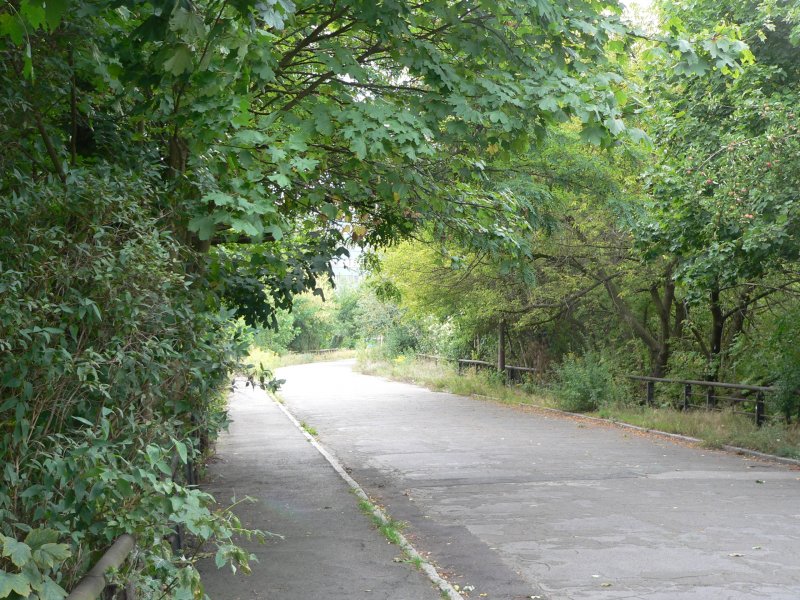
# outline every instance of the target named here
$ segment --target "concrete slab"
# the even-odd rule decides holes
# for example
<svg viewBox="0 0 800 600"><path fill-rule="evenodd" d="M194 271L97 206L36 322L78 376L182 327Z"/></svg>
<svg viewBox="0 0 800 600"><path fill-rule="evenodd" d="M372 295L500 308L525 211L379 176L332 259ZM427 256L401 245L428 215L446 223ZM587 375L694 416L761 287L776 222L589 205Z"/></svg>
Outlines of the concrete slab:
<svg viewBox="0 0 800 600"><path fill-rule="evenodd" d="M442 393L351 372L351 361L281 368L279 376L288 380L280 393L295 416L317 429L320 441L346 465L355 479L372 495L380 498L392 517L409 522L407 533L418 549L428 551L440 570L461 586L475 586L469 597L504 598L696 600L751 599L797 600L800 596L800 471L789 467L690 446L624 430Z"/></svg>
<svg viewBox="0 0 800 600"><path fill-rule="evenodd" d="M388 543L359 509L356 498L342 479L264 392L239 385L231 396L230 411L232 422L229 433L223 434L217 444L218 458L210 467L209 482L205 487L222 505L247 496L255 499L255 503L244 503L235 508L245 527L269 531L284 536L270 538L265 545L243 542L244 546L257 555L259 562L252 565L253 575L233 575L229 569L218 570L211 559L199 565L207 594L214 600L316 600L435 600L440 596L424 575L408 564L394 561L402 556L399 548Z"/></svg>

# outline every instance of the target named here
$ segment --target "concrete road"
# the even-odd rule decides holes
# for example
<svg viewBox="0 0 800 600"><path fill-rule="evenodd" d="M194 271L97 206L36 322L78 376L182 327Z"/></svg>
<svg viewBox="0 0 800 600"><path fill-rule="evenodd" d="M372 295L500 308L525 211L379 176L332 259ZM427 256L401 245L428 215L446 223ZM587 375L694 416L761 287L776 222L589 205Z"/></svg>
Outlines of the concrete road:
<svg viewBox="0 0 800 600"><path fill-rule="evenodd" d="M230 400L231 427L229 433L222 435L217 445L217 460L211 464L206 489L222 504L248 496L256 501L241 504L235 509L245 527L273 532L283 537L271 537L265 545L243 542L244 546L257 555L259 562L252 564L252 576L233 575L229 568L218 570L212 558L201 562L200 571L208 595L215 600L437 600L440 595L427 578L407 563L399 562L401 550L387 542L358 507L358 500L347 485L274 402L262 391L238 385Z"/></svg>
<svg viewBox="0 0 800 600"><path fill-rule="evenodd" d="M380 500L394 518L408 521L407 535L455 584L475 587L468 597L501 598L697 600L748 599L795 600L800 599L800 470L632 433L624 430L448 394L353 373L349 361L287 367L278 374L287 380L280 394L293 414L318 430L320 442L333 452L368 492Z"/></svg>

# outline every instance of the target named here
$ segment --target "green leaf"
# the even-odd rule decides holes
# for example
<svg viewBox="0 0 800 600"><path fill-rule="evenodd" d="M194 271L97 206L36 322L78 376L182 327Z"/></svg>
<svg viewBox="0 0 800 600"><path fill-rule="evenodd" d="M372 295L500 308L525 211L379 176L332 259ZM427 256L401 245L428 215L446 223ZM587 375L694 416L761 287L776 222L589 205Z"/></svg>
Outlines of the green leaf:
<svg viewBox="0 0 800 600"><path fill-rule="evenodd" d="M556 98L552 96L546 96L539 100L538 104L540 108L546 111L551 112L557 112L560 108L558 102Z"/></svg>
<svg viewBox="0 0 800 600"><path fill-rule="evenodd" d="M59 535L56 530L43 528L31 530L25 537L24 541L33 551L45 544L52 544L58 542Z"/></svg>
<svg viewBox="0 0 800 600"><path fill-rule="evenodd" d="M625 126L624 122L620 119L616 118L610 118L605 121L605 124L611 134L616 136L625 130Z"/></svg>
<svg viewBox="0 0 800 600"><path fill-rule="evenodd" d="M250 221L244 218L232 218L229 226L235 231L241 233L251 236L257 236L260 232L258 228Z"/></svg>
<svg viewBox="0 0 800 600"><path fill-rule="evenodd" d="M188 455L187 448L186 444L178 440L174 440L175 447L179 455L180 459L183 464L187 464L188 460Z"/></svg>
<svg viewBox="0 0 800 600"><path fill-rule="evenodd" d="M316 167L319 162L317 159L300 157L295 157L290 162L291 166L296 169L300 172L310 172Z"/></svg>
<svg viewBox="0 0 800 600"><path fill-rule="evenodd" d="M332 134L333 130L333 125L328 107L323 104L317 104L312 110L316 132L326 136Z"/></svg>
<svg viewBox="0 0 800 600"><path fill-rule="evenodd" d="M589 124L583 128L580 134L582 139L592 144L597 146L601 145L605 135L603 128L596 124Z"/></svg>
<svg viewBox="0 0 800 600"><path fill-rule="evenodd" d="M48 28L52 31L56 29L60 23L63 17L67 12L69 5L69 0L47 0L44 6L45 10L45 17Z"/></svg>
<svg viewBox="0 0 800 600"><path fill-rule="evenodd" d="M351 149L355 152L359 159L363 159L366 157L367 151L365 142L363 138L359 137L352 140L350 145Z"/></svg>
<svg viewBox="0 0 800 600"><path fill-rule="evenodd" d="M642 129L636 128L627 128L626 132L633 142L638 143L642 143L648 145L651 141L649 137Z"/></svg>
<svg viewBox="0 0 800 600"><path fill-rule="evenodd" d="M264 228L266 232L270 233L275 241L280 240L283 236L283 232L281 228L277 225L269 225Z"/></svg>
<svg viewBox="0 0 800 600"><path fill-rule="evenodd" d="M338 215L338 208L334 205L330 203L324 203L320 208L321 212L330 220L335 220Z"/></svg>
<svg viewBox="0 0 800 600"><path fill-rule="evenodd" d="M14 565L18 567L22 567L28 563L31 559L31 548L26 544L8 536L3 536L3 546L2 555L9 558Z"/></svg>
<svg viewBox="0 0 800 600"><path fill-rule="evenodd" d="M221 568L226 564L227 560L226 555L226 551L225 547L220 546L215 555L215 563L217 568Z"/></svg>
<svg viewBox="0 0 800 600"><path fill-rule="evenodd" d="M49 569L61 563L71 556L70 548L65 544L51 543L45 543L38 549L33 552L33 559L37 566L42 569Z"/></svg>
<svg viewBox="0 0 800 600"><path fill-rule="evenodd" d="M202 202L211 203L219 207L224 206L232 206L236 204L236 198L229 194L222 192L211 192L202 197Z"/></svg>
<svg viewBox="0 0 800 600"><path fill-rule="evenodd" d="M188 224L188 229L193 232L197 233L198 237L201 241L209 240L215 232L217 223L217 218L213 215L206 215L192 218Z"/></svg>
<svg viewBox="0 0 800 600"><path fill-rule="evenodd" d="M170 28L174 31L182 32L184 34L181 38L188 42L192 42L204 39L206 34L205 24L202 15L180 7L174 11L170 20Z"/></svg>
<svg viewBox="0 0 800 600"><path fill-rule="evenodd" d="M0 598L7 598L14 592L25 599L30 595L31 591L30 583L26 575L22 574L11 574L0 569Z"/></svg>
<svg viewBox="0 0 800 600"><path fill-rule="evenodd" d="M19 7L19 11L23 15L34 30L37 29L46 23L46 14L45 9L41 0L21 0Z"/></svg>
<svg viewBox="0 0 800 600"><path fill-rule="evenodd" d="M0 16L0 34L9 36L14 44L18 46L22 45L25 34L25 30L21 20L18 16L7 13L2 13Z"/></svg>
<svg viewBox="0 0 800 600"><path fill-rule="evenodd" d="M43 584L38 590L40 600L62 600L68 596L65 590L49 577L45 577Z"/></svg>
<svg viewBox="0 0 800 600"><path fill-rule="evenodd" d="M26 79L34 80L34 72L32 58L32 52L30 43L26 41L25 47L25 51L23 61L23 74Z"/></svg>
<svg viewBox="0 0 800 600"><path fill-rule="evenodd" d="M288 188L291 184L291 180L285 174L281 173L275 173L275 174L268 176L267 179L276 183L279 187L284 188Z"/></svg>
<svg viewBox="0 0 800 600"><path fill-rule="evenodd" d="M156 464L160 459L162 455L161 449L157 446L150 444L145 448L147 456L150 460L151 464Z"/></svg>
<svg viewBox="0 0 800 600"><path fill-rule="evenodd" d="M163 66L164 70L177 76L187 71L191 70L193 63L193 55L191 50L185 45L180 45L175 50L174 54L164 62Z"/></svg>

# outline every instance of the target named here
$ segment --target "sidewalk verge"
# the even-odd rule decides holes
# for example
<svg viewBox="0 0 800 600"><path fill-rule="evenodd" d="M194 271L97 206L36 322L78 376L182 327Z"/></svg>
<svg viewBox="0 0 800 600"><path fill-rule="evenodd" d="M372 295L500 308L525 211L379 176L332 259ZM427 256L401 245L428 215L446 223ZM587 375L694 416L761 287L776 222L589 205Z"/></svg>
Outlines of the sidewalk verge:
<svg viewBox="0 0 800 600"><path fill-rule="evenodd" d="M389 524L390 520L386 513L374 504L363 489L346 471L339 461L317 440L302 427L300 423L282 402L271 392L267 392L271 399L292 423L308 440L327 461L352 490L358 498L367 502L373 507L372 512L373 516L385 525ZM398 532L399 546L411 559L415 561L433 584L450 600L465 600L463 596L446 580L441 576L433 565L415 549L403 534Z"/></svg>

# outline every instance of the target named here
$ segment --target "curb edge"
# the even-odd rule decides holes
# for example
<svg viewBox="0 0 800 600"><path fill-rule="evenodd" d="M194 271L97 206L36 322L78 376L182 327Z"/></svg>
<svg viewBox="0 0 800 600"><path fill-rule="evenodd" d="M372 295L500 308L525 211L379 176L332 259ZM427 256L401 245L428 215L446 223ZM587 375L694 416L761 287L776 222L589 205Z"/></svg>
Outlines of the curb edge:
<svg viewBox="0 0 800 600"><path fill-rule="evenodd" d="M348 485L357 497L368 502L374 507L372 514L384 524L388 524L390 520L386 513L374 504L364 490L347 472L338 460L313 436L303 429L300 423L284 404L272 392L267 392L269 397L292 423L309 441ZM419 561L420 568L434 585L451 600L465 600L463 596L445 579L441 576L433 565L415 549L403 534L398 531L399 546L411 558Z"/></svg>

